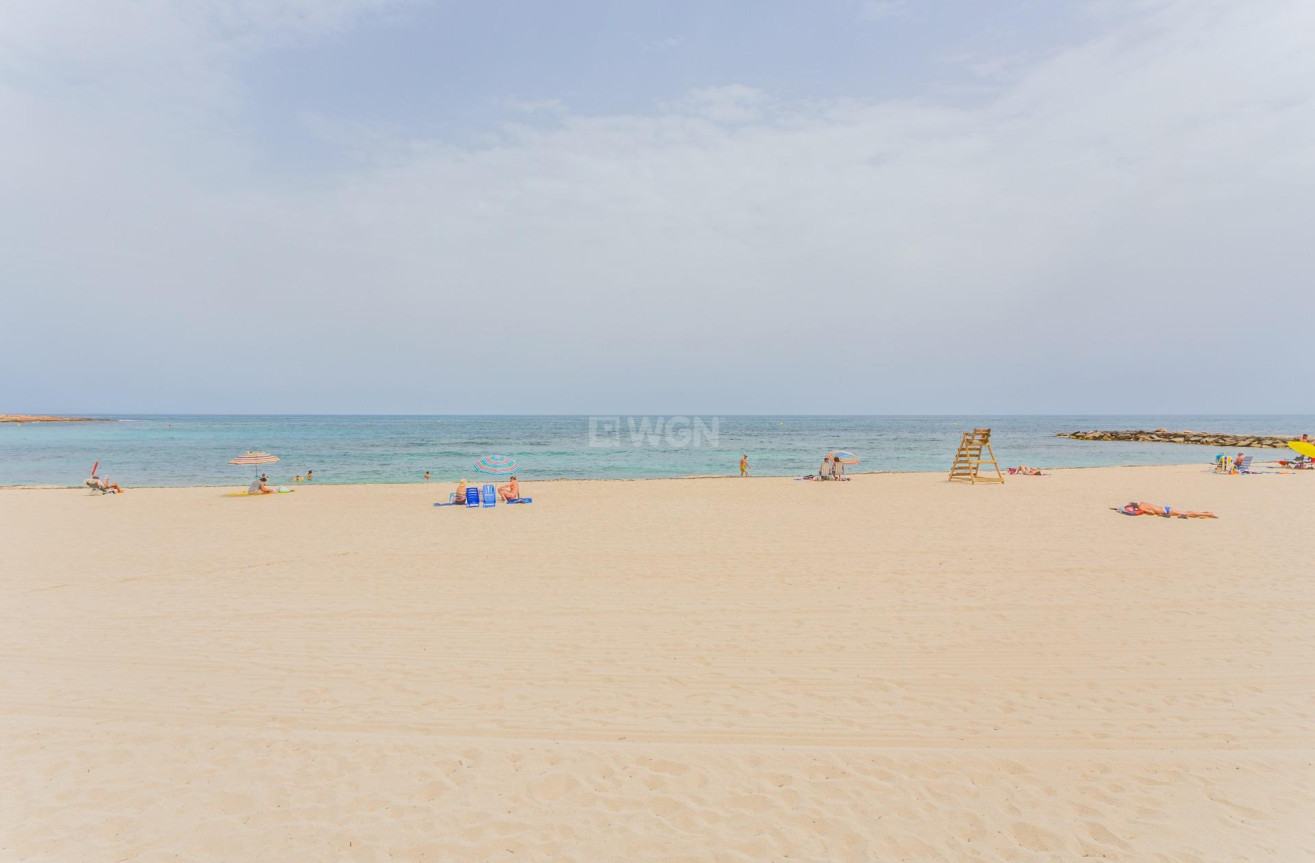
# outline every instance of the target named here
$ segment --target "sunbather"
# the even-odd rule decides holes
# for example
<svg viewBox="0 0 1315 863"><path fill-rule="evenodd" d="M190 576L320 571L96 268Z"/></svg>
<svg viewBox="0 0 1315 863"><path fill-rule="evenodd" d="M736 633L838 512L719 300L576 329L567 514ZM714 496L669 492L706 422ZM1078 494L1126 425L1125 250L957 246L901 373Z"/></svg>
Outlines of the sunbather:
<svg viewBox="0 0 1315 863"><path fill-rule="evenodd" d="M460 503L465 501L467 494L468 481L464 478L458 482L454 499L455 502Z"/></svg>
<svg viewBox="0 0 1315 863"><path fill-rule="evenodd" d="M824 459L820 467L818 477L821 480L831 480L835 479L835 464L831 456L827 455Z"/></svg>
<svg viewBox="0 0 1315 863"><path fill-rule="evenodd" d="M1116 511L1126 515L1149 515L1169 518L1173 517L1180 518L1208 518L1213 519L1219 517L1213 513L1205 511L1189 511L1175 509L1167 505L1162 506L1146 502L1131 502Z"/></svg>
<svg viewBox="0 0 1315 863"><path fill-rule="evenodd" d="M512 475L508 484L499 487L497 490L499 497L505 502L511 502L519 499L519 484L516 476Z"/></svg>
<svg viewBox="0 0 1315 863"><path fill-rule="evenodd" d="M1033 476L1040 476L1045 475L1041 470L1024 465L1020 465L1015 468L1010 468L1008 473L1013 474Z"/></svg>
<svg viewBox="0 0 1315 863"><path fill-rule="evenodd" d="M247 492L249 495L262 494L273 494L277 491L267 485L267 478L264 474L254 480L248 487Z"/></svg>

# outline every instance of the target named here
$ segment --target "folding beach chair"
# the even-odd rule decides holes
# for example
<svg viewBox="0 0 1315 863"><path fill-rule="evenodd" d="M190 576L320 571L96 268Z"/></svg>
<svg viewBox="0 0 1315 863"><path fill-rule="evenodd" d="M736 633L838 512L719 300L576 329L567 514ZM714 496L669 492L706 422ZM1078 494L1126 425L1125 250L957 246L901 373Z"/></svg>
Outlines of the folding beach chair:
<svg viewBox="0 0 1315 863"><path fill-rule="evenodd" d="M466 490L466 498L465 503L468 508L476 508L480 506L480 496L479 489L474 486L468 486Z"/></svg>
<svg viewBox="0 0 1315 863"><path fill-rule="evenodd" d="M497 494L494 485L490 484L486 484L482 488L481 492L483 500L483 507L495 507L497 503Z"/></svg>
<svg viewBox="0 0 1315 863"><path fill-rule="evenodd" d="M1251 465L1253 457L1249 455L1244 455L1237 459L1234 466L1237 474L1253 474L1258 472L1251 470Z"/></svg>

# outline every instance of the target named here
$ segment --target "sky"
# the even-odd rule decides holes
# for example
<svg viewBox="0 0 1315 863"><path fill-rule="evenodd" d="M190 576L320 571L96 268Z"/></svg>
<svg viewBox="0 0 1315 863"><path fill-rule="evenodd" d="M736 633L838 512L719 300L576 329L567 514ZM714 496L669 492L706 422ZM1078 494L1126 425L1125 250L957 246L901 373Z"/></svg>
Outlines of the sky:
<svg viewBox="0 0 1315 863"><path fill-rule="evenodd" d="M1309 370L1315 192L1315 5L1306 0L1102 0L1098 2L837 0L813 2L458 3L396 0L10 0L0 16L0 413L993 413L1315 413Z"/></svg>

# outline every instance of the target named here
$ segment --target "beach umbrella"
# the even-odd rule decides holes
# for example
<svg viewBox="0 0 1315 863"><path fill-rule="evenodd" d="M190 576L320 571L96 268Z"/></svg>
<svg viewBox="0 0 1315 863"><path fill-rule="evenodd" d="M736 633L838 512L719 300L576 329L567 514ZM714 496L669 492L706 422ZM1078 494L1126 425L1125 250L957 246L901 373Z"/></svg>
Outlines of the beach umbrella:
<svg viewBox="0 0 1315 863"><path fill-rule="evenodd" d="M1287 445L1291 449L1299 453L1308 457L1315 458L1315 443L1304 441L1289 441Z"/></svg>
<svg viewBox="0 0 1315 863"><path fill-rule="evenodd" d="M475 470L483 473L499 475L507 475L516 473L519 465L513 457L504 455L489 455L478 459L474 464Z"/></svg>
<svg viewBox="0 0 1315 863"><path fill-rule="evenodd" d="M278 457L268 453L259 451L248 451L242 455L229 460L228 464L239 465L256 465L276 462L280 461Z"/></svg>
<svg viewBox="0 0 1315 863"><path fill-rule="evenodd" d="M852 465L857 464L862 460L857 456L847 451L831 451L828 455L840 463L846 465Z"/></svg>

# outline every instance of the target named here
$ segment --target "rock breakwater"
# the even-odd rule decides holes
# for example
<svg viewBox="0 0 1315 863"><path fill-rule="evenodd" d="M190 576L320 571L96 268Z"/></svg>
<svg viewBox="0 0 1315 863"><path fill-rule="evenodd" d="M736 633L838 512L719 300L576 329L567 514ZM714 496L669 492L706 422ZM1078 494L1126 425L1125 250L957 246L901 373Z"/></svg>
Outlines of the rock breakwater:
<svg viewBox="0 0 1315 863"><path fill-rule="evenodd" d="M1154 430L1075 431L1067 433L1058 433L1057 437L1079 440L1145 442L1158 442L1209 446L1227 448L1284 448L1292 437L1268 435L1245 435L1184 431L1170 431L1162 428Z"/></svg>

